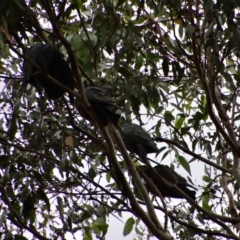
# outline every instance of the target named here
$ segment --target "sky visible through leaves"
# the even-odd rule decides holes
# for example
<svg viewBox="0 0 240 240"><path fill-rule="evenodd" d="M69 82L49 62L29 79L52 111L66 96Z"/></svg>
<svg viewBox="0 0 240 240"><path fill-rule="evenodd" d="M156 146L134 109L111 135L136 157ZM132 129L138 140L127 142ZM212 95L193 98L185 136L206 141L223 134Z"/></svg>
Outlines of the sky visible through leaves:
<svg viewBox="0 0 240 240"><path fill-rule="evenodd" d="M152 1L66 0L0 0L0 7L0 107L0 239L45 239L147 239L187 239L192 240L239 239L240 222L239 217L240 154L239 139L239 53L240 49L239 14L240 1L211 0L180 1L174 0ZM44 103L35 89L29 83L23 93L19 91L23 78L22 65L28 49L38 43L53 44L64 56L75 80L75 97L88 109L85 100L85 88L91 85L108 88L120 109L119 126L130 120L146 129L159 147L159 155L149 154L151 166L165 163L198 188L196 202L157 197L150 194L144 197L144 190L139 187L140 195L136 192L131 179L137 180L134 170L141 162L136 154L126 152L125 146L121 144L121 133L110 124L104 128L95 117L91 123L69 102L67 92L62 99L48 100L43 91Z"/></svg>

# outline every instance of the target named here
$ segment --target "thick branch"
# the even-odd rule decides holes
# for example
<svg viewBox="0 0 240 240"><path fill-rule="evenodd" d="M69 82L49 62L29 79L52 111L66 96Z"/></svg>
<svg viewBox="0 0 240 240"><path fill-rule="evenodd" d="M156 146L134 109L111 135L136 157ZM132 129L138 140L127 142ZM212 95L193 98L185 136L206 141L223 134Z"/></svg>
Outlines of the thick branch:
<svg viewBox="0 0 240 240"><path fill-rule="evenodd" d="M128 194L130 202L131 202L132 206L141 219L156 237L158 237L161 239L173 239L172 237L168 235L163 232L163 228L160 224L156 216L156 215L148 194L145 188L142 183L140 178L137 172L134 164L132 160L129 156L121 139L115 129L114 127L113 129L113 133L116 143L117 141L118 147L119 147L124 158L126 164L134 180L138 182L136 184L137 186L141 192L147 205L148 211L153 215L155 215L155 219L150 219L147 215L139 205L135 198L135 197L128 184L123 174L120 166L115 156L115 154L113 154L113 162L112 162L117 171L122 175L124 180L123 185L123 186L128 188L126 189L125 189ZM156 220L154 222L154 224L152 220Z"/></svg>
<svg viewBox="0 0 240 240"><path fill-rule="evenodd" d="M234 239L239 240L239 238L235 238L235 237L229 234L225 234L221 232L216 230L217 231L207 230L203 229L196 226L191 225L188 223L183 221L176 217L173 213L169 211L168 214L169 218L178 223L197 232L197 233L201 233L213 236L218 236L225 237L227 239ZM165 209L159 206L155 206L154 204L154 208L159 210L165 213ZM141 201L138 202L144 205L145 205L145 203Z"/></svg>
<svg viewBox="0 0 240 240"><path fill-rule="evenodd" d="M197 46L196 39L196 33L193 33L192 38L192 44L194 59L195 66L196 68L200 79L205 91L207 100L207 104L209 115L211 118L217 129L222 135L226 141L237 155L240 156L240 150L238 146L224 130L222 127L215 114L212 106L213 104L213 100L211 95L211 91L207 82L202 65L200 57L198 54L196 46Z"/></svg>
<svg viewBox="0 0 240 240"><path fill-rule="evenodd" d="M229 201L229 207L230 213L232 217L238 217L237 209L235 205L234 198L232 193L228 187L227 180L227 176L224 172L222 175L222 179L221 184L223 188L223 189L227 196ZM222 164L225 168L226 166L226 155L225 153L222 157ZM238 224L234 224L234 228L235 227L238 229L240 229L240 223L236 223Z"/></svg>
<svg viewBox="0 0 240 240"><path fill-rule="evenodd" d="M238 183L239 185L240 183L240 174L238 170L239 168L239 157L240 157L239 153L239 149L237 139L235 133L233 129L233 125L230 123L229 118L227 114L225 109L223 107L221 101L217 96L216 94L215 87L216 75L214 71L213 60L213 54L211 51L211 47L208 47L206 52L207 64L207 72L209 83L209 84L211 91L210 91L213 102L218 112L219 116L229 135L229 137L237 149L237 151L235 151L232 147L234 156L233 163L234 161L232 172L234 176Z"/></svg>

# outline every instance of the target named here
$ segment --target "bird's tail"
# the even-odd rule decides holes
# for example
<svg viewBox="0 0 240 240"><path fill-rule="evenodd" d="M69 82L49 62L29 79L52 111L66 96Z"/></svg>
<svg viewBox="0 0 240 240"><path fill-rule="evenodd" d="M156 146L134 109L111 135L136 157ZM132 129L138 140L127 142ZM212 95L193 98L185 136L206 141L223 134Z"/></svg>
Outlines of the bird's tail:
<svg viewBox="0 0 240 240"><path fill-rule="evenodd" d="M186 195L188 195L194 202L196 199L196 195L195 197L196 193L196 192L192 190L190 190L186 188L184 191Z"/></svg>
<svg viewBox="0 0 240 240"><path fill-rule="evenodd" d="M74 96L69 93L68 92L70 103L74 106L75 99Z"/></svg>
<svg viewBox="0 0 240 240"><path fill-rule="evenodd" d="M28 78L24 76L22 79L22 82L20 86L19 91L21 94L23 93L25 89L27 84L28 84Z"/></svg>

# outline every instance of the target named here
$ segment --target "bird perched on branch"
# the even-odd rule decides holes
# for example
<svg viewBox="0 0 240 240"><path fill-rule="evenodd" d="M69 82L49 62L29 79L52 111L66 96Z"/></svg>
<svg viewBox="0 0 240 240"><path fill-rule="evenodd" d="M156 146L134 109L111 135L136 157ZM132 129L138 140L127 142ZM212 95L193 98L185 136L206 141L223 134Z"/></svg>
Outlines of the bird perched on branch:
<svg viewBox="0 0 240 240"><path fill-rule="evenodd" d="M85 91L86 97L90 104L96 116L102 123L105 127L109 122L111 122L115 125L116 125L121 115L116 113L115 112L115 108L119 108L116 104L114 99L111 96L107 89L102 88L94 86L90 86L85 89ZM86 119L92 122L94 122L92 118L85 109L81 102L77 99L75 105L81 116Z"/></svg>
<svg viewBox="0 0 240 240"><path fill-rule="evenodd" d="M147 154L152 153L157 153L158 149L156 144L152 139L149 133L148 133L140 126L136 124L132 123L124 123L122 126L123 139L126 146L126 147L130 152L135 153L139 156L142 161L146 163L147 159Z"/></svg>
<svg viewBox="0 0 240 240"><path fill-rule="evenodd" d="M67 87L72 90L74 89L74 79L70 68L65 60L62 54L58 49L51 45L41 44L36 44L29 49L25 56L35 63L42 69L44 73L49 75ZM23 82L21 88L22 90L25 85L30 84L36 88L42 98L42 88L44 88L46 96L50 99L57 99L63 96L66 91L52 82L30 62L25 58L23 65L23 75L24 73ZM74 97L69 94L70 103L74 104Z"/></svg>
<svg viewBox="0 0 240 240"><path fill-rule="evenodd" d="M179 188L194 201L196 199L195 195L197 193L193 190L188 189L188 187L197 190L197 189L188 183L185 178L180 175L166 165L162 165L160 164L152 168L154 169L156 173L149 167L145 165L137 166L136 168L141 178L142 178L147 190L153 194L157 196L158 194L156 190L148 183L149 179L156 187L163 197L178 198L183 199L181 198L185 198L173 187L175 186L171 187L165 183L164 182L164 181L160 179L162 178L177 186Z"/></svg>

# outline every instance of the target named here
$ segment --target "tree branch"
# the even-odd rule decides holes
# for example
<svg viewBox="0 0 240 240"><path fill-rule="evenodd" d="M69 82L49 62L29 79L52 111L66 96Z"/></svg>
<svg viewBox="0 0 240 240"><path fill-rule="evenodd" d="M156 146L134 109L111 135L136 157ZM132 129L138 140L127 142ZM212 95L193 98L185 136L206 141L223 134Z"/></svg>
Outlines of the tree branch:
<svg viewBox="0 0 240 240"><path fill-rule="evenodd" d="M217 169L223 171L221 172L231 173L231 171L230 170L215 163L195 153L185 148L176 142L172 140L167 139L160 137L155 137L156 141L165 142L169 144L171 144L177 147L183 151L184 152L205 163Z"/></svg>
<svg viewBox="0 0 240 240"><path fill-rule="evenodd" d="M3 200L8 207L10 211L16 219L21 226L25 229L29 231L31 233L37 238L41 240L50 240L50 239L43 236L36 231L25 224L19 215L14 209L11 204L8 198L3 186L0 183L0 191L2 195Z"/></svg>
<svg viewBox="0 0 240 240"><path fill-rule="evenodd" d="M112 162L117 171L123 175L123 182L124 180L123 186L127 188L126 190L128 193L129 199L132 205L136 212L144 223L146 224L153 234L163 240L164 239L173 239L173 238L163 232L163 228L160 224L157 218L153 207L148 194L145 188L142 183L140 178L137 172L134 164L132 160L129 156L121 139L115 129L114 127L113 130L113 135L116 142L124 158L126 164L135 182L137 181L137 186L142 194L147 206L149 213L155 218L151 219L149 218L142 209L137 202L128 184L125 179L120 166L116 158L115 159L115 154L112 153L113 157L112 160L114 161ZM109 141L108 145L108 147L110 143ZM154 224L153 222L152 220L154 220Z"/></svg>

